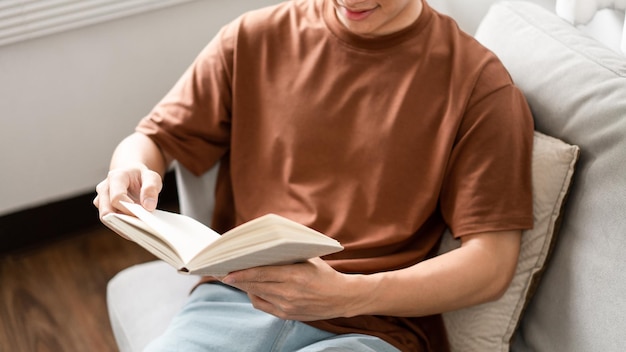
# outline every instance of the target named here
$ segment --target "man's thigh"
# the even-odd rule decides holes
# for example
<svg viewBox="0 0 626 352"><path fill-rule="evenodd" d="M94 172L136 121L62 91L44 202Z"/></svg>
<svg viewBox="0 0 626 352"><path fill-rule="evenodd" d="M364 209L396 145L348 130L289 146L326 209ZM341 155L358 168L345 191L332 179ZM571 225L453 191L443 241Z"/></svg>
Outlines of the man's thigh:
<svg viewBox="0 0 626 352"><path fill-rule="evenodd" d="M148 345L145 351L183 351L187 352L200 351L234 351L238 352L281 351L300 351L304 352L327 351L398 351L395 348L378 338L365 335L338 335L317 329L301 322L284 320L258 310L252 306L246 294L234 288L218 283L200 285L192 294L181 312L174 318L169 327L163 335Z"/></svg>
<svg viewBox="0 0 626 352"><path fill-rule="evenodd" d="M322 352L320 351L329 352L353 351L364 352L400 352L398 349L378 337L361 334L343 334L319 341L297 350L283 350L286 352Z"/></svg>

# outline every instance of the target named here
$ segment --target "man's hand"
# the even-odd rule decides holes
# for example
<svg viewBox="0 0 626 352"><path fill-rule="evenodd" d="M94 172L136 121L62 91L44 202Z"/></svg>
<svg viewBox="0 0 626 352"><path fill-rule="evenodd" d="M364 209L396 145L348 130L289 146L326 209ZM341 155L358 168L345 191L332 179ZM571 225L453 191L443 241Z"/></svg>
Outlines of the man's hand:
<svg viewBox="0 0 626 352"><path fill-rule="evenodd" d="M259 267L231 273L222 279L223 283L230 285L246 292L255 308L283 319L303 321L308 321L350 316L354 303L361 300L356 297L360 290L350 288L356 281L360 275L348 275L337 272L325 262L319 258L314 258L306 262L292 265Z"/></svg>
<svg viewBox="0 0 626 352"><path fill-rule="evenodd" d="M107 178L98 184L96 188L97 194L93 202L95 206L99 209L100 217L115 211L121 211L125 212L125 208L121 204L122 201L141 204L146 209L150 211L156 209L158 196L162 188L162 180L160 174L148 169L144 164L137 164L136 166L119 168L109 171Z"/></svg>
<svg viewBox="0 0 626 352"><path fill-rule="evenodd" d="M162 188L162 176L172 160L170 156L164 154L157 144L149 137L140 133L134 133L123 140L117 147L112 157L109 173L105 179L96 186L97 195L92 203L99 209L100 218L111 212L128 212L119 202L123 201L140 204L149 211L156 209L158 196Z"/></svg>

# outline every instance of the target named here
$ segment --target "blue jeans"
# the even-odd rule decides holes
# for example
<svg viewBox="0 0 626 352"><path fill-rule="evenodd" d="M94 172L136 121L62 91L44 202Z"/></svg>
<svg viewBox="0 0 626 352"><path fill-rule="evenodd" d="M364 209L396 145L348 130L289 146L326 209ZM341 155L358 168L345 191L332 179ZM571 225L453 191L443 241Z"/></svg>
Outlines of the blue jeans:
<svg viewBox="0 0 626 352"><path fill-rule="evenodd" d="M339 335L318 329L301 322L282 319L255 309L251 304L246 294L234 288L218 283L203 284L196 288L179 314L174 318L166 332L147 346L145 351L178 351L191 352L195 351L248 352L283 351L288 352L343 351L399 352L395 347L377 337L360 334L351 334Z"/></svg>

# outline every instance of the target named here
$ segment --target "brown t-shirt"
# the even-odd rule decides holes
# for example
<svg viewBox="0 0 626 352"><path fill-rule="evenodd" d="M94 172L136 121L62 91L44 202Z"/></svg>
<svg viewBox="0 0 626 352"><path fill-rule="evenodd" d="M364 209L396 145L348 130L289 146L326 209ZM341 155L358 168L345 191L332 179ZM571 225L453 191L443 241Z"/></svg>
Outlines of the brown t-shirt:
<svg viewBox="0 0 626 352"><path fill-rule="evenodd" d="M532 228L532 209L530 172L533 124L527 103L495 56L461 31L451 19L434 11L426 3L419 19L412 26L391 35L374 38L359 37L346 30L335 17L330 0L295 0L245 14L222 29L208 45L174 87L139 125L137 130L151 136L165 150L190 170L199 175L221 160L213 224L218 232L272 211L316 229L340 241L346 250L323 258L337 270L347 273L371 273L406 268L434 255L441 235L447 225L456 237L479 232ZM338 333L357 332L379 336L404 351L447 351L445 331L440 316L409 318L363 316L311 322L315 326Z"/></svg>

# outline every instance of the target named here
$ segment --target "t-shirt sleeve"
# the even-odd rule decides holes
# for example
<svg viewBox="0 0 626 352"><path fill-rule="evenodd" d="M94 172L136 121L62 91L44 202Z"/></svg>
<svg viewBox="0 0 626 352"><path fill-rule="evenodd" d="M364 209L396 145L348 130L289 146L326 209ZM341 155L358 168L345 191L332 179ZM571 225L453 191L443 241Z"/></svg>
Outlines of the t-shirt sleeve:
<svg viewBox="0 0 626 352"><path fill-rule="evenodd" d="M493 60L480 74L470 98L456 138L446 173L440 201L443 216L455 237L482 232L528 229L532 227L532 185L531 176L533 133L534 126L530 110L524 97L518 88L514 86L505 70L498 64L497 60Z"/></svg>
<svg viewBox="0 0 626 352"><path fill-rule="evenodd" d="M228 150L230 142L231 93L233 26L223 28L201 52L170 91L165 96L139 123L135 130L149 136L167 153L195 174L199 175L211 168Z"/></svg>

